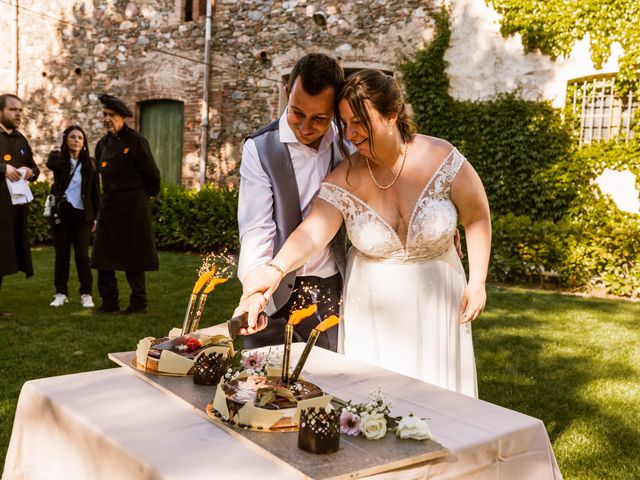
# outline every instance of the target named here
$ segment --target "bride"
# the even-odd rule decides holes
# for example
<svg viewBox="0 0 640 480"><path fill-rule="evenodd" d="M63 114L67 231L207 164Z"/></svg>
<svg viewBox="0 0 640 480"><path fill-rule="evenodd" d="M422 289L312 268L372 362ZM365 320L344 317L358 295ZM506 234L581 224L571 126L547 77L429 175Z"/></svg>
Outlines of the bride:
<svg viewBox="0 0 640 480"><path fill-rule="evenodd" d="M353 247L349 252L343 296L341 346L346 355L477 398L477 383L470 324L484 309L486 298L485 284L490 251L491 231L488 201L480 178L463 156L445 140L417 134L405 106L400 89L394 79L377 70L363 70L350 77L338 97L341 132L358 149L326 178L308 216L292 234L270 264L253 270L243 279L244 295L239 309L250 312L250 327L243 333L252 333L263 326L256 324L256 314L263 308L285 273L296 269L331 240L344 221ZM469 283L452 241L458 221L464 226L469 260Z"/></svg>

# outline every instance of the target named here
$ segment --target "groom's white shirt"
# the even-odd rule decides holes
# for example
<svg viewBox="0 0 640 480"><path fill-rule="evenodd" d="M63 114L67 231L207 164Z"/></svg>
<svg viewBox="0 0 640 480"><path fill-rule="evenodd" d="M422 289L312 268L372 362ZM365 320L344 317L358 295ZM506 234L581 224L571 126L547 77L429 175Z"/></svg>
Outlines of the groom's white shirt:
<svg viewBox="0 0 640 480"><path fill-rule="evenodd" d="M263 170L253 138L247 140L244 144L240 169L240 190L238 210L238 219L241 247L238 269L238 277L242 280L245 274L252 269L267 263L273 258L274 241L276 229L273 217L273 200L269 177ZM321 183L329 172L331 157L331 145L336 135L336 128L333 124L324 136L317 151L298 142L286 119L287 114L286 109L279 120L279 129L280 141L286 144L290 154L298 188L302 218L306 217L310 210L312 202L320 188ZM326 278L339 272L329 246L320 252L308 260L297 272L297 276L315 276Z"/></svg>

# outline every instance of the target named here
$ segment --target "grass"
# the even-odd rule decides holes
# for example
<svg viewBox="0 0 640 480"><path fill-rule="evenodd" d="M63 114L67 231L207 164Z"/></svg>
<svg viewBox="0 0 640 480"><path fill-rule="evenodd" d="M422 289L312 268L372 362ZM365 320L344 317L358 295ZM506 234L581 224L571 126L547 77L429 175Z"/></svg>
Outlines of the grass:
<svg viewBox="0 0 640 480"><path fill-rule="evenodd" d="M474 325L474 339L481 399L542 419L547 428L561 469L566 479L617 479L640 478L640 421L640 304L621 300L590 299L518 288L490 288L488 310ZM60 309L48 307L53 295L53 250L47 246L33 250L36 275L26 281L22 274L5 277L0 294L0 309L15 312L11 318L0 319L0 456L3 465L21 385L29 379L114 367L105 355L109 352L133 350L138 339L148 335L163 336L171 327L180 325L200 260L199 256L164 252L160 254L161 271L147 274L150 305L149 314L131 316L91 315L80 307L77 281L73 272L70 284L71 302ZM202 325L209 326L230 316L241 291L236 280L217 288L208 303ZM129 289L123 277L119 276L122 302L125 307Z"/></svg>
<svg viewBox="0 0 640 480"><path fill-rule="evenodd" d="M475 326L474 339L481 398L542 419L547 427L561 469L566 479L621 479L640 478L640 421L640 304L621 300L598 300L538 291L510 288L491 290L489 297L489 309Z"/></svg>

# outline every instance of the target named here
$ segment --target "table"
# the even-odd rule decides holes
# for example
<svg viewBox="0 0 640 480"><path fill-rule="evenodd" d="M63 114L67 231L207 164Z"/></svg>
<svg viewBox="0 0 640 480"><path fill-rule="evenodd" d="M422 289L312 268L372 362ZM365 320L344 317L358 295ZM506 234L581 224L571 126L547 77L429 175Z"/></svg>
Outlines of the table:
<svg viewBox="0 0 640 480"><path fill-rule="evenodd" d="M245 445L177 400L154 388L125 367L35 380L25 383L20 395L2 480L45 479L238 479L304 479L300 473ZM562 479L543 423L535 418L453 392L315 347L303 372L308 379L341 398L361 402L373 388L381 387L385 396L393 400L393 415L410 413L427 418L436 440L452 452L444 458L416 466L370 477L377 479ZM294 345L293 356L299 355L302 345Z"/></svg>

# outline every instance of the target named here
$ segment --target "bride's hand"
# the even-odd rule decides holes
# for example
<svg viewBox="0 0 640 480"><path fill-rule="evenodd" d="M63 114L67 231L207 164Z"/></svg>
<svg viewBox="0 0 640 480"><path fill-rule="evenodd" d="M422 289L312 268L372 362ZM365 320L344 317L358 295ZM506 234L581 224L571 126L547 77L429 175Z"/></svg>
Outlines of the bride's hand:
<svg viewBox="0 0 640 480"><path fill-rule="evenodd" d="M484 283L480 284L469 283L466 287L463 293L460 308L460 323L466 323L475 320L483 312L486 302L486 291Z"/></svg>
<svg viewBox="0 0 640 480"><path fill-rule="evenodd" d="M278 286L282 278L281 274L275 268L267 266L261 266L250 271L245 275L242 281L243 289L243 293L241 299L243 301L256 293L262 293L268 302L272 294Z"/></svg>

